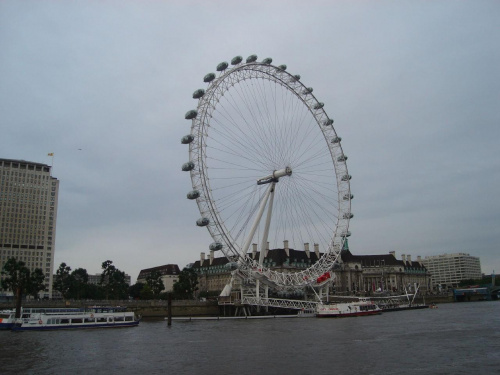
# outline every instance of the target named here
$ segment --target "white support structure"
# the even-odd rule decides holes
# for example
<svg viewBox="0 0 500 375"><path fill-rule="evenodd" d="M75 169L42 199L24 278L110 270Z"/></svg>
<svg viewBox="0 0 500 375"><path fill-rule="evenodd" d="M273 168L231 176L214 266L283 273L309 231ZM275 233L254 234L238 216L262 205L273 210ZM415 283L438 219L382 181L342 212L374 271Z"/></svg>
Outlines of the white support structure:
<svg viewBox="0 0 500 375"><path fill-rule="evenodd" d="M262 306L284 308L299 310L307 312L314 312L319 302L313 301L291 300L286 299L266 298L262 298L246 296L242 298L242 304L258 306Z"/></svg>
<svg viewBox="0 0 500 375"><path fill-rule="evenodd" d="M221 251L238 268L232 274L231 281L220 295L230 295L234 280L240 281L243 299L253 305L282 307L303 306L315 302L269 299L269 288L287 292L320 287L327 283L322 277L326 272L330 272L338 258L349 231L349 221L352 217L350 179L340 138L333 126L333 121L323 109L324 103L319 102L312 93L313 89L304 85L300 79L300 75L287 72L286 65L274 66L269 58L259 62L254 54L245 60L240 56L217 66L218 76L213 73L207 74L203 80L208 84L206 88L197 90L192 97L198 100L197 109L186 113L185 118L192 121L190 134L183 138L182 143L189 144L189 164L184 170L190 172L193 190L188 193L188 199L196 200L201 216L196 225L206 227L212 236L214 248ZM282 237L298 240L302 243L318 238L321 242L322 257L308 268L290 272L279 272L263 265L268 241L275 245ZM260 244L260 259L254 259L247 253L253 241ZM274 192L280 178L284 179L278 194ZM256 185L270 184L263 194ZM267 217L262 227L261 220L267 205ZM300 114L301 121L295 121L291 113ZM276 205L273 219L273 205Z"/></svg>

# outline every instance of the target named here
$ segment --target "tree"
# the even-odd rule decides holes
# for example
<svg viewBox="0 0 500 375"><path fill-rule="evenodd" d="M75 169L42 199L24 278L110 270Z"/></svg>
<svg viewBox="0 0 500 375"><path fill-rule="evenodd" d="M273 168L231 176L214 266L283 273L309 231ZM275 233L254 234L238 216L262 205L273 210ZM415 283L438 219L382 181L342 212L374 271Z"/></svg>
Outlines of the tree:
<svg viewBox="0 0 500 375"><path fill-rule="evenodd" d="M174 283L173 290L174 288L174 295L176 299L190 299L194 298L194 292L198 290L198 278L197 274L193 268L188 268L186 267L180 272L178 281Z"/></svg>
<svg viewBox="0 0 500 375"><path fill-rule="evenodd" d="M53 285L53 288L61 293L64 299L70 298L70 290L72 282L71 277L70 270L71 272L71 267L67 266L63 261L60 265L56 273Z"/></svg>
<svg viewBox="0 0 500 375"><path fill-rule="evenodd" d="M150 288L155 298L157 298L160 294L165 288L164 284L162 280L161 275L158 271L152 271L146 278L146 282L147 284Z"/></svg>
<svg viewBox="0 0 500 375"><path fill-rule="evenodd" d="M26 294L29 295L33 296L35 298L37 297L40 290L44 290L45 288L44 282L45 278L43 271L39 268L37 268L32 271L30 276L28 285L26 290Z"/></svg>
<svg viewBox="0 0 500 375"><path fill-rule="evenodd" d="M144 284L144 285L140 293L140 298L144 300L150 300L154 298L154 294L151 288L148 284Z"/></svg>
<svg viewBox="0 0 500 375"><path fill-rule="evenodd" d="M127 297L128 286L125 280L125 273L121 271L114 266L110 260L108 260L102 263L102 267L103 271L101 275L101 279L100 283L103 288L105 293L106 299L123 299Z"/></svg>
<svg viewBox="0 0 500 375"><path fill-rule="evenodd" d="M137 283L129 287L128 291L129 295L130 296L134 299L140 299L141 297L141 292L145 284L140 282L137 282Z"/></svg>
<svg viewBox="0 0 500 375"><path fill-rule="evenodd" d="M20 317L22 298L22 296L26 294L31 295L36 295L40 290L44 289L44 279L45 277L42 270L38 268L31 272L25 265L24 261L18 261L14 258L9 258L4 265L1 275L6 276L1 282L2 289L12 290L16 297L16 318Z"/></svg>
<svg viewBox="0 0 500 375"><path fill-rule="evenodd" d="M88 277L87 269L79 268L74 270L71 274L71 293L72 297L79 300L82 296L82 294L86 294L88 283L89 275Z"/></svg>

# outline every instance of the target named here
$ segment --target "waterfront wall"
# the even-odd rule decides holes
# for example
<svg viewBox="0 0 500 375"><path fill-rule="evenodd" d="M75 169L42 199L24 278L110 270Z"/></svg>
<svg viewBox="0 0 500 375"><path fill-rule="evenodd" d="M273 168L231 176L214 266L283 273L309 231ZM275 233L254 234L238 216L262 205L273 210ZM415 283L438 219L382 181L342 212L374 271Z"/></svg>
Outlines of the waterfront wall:
<svg viewBox="0 0 500 375"><path fill-rule="evenodd" d="M44 307L58 308L69 307L75 307L79 308L91 306L126 306L129 311L133 311L142 317L161 318L167 316L167 306L168 302L163 300L131 300L109 301L87 301L71 300L67 301L59 300L27 300L23 302L23 307L29 308ZM218 316L222 314L216 301L175 300L172 303L172 317L189 317ZM439 296L426 296L425 299L421 297L415 299L415 303L437 304L454 302L454 295L441 295ZM0 302L0 310L15 308L15 302L11 301L9 302Z"/></svg>
<svg viewBox="0 0 500 375"><path fill-rule="evenodd" d="M23 307L30 308L42 308L40 307L55 308L72 307L79 308L91 306L126 306L129 311L133 311L142 317L167 317L167 301L159 300L143 300L97 301L84 301L72 300L68 301L58 300L27 300L23 302ZM172 302L172 317L193 316L219 316L219 308L216 301L208 301L176 300ZM0 310L7 309L11 309L15 308L15 302L0 302Z"/></svg>

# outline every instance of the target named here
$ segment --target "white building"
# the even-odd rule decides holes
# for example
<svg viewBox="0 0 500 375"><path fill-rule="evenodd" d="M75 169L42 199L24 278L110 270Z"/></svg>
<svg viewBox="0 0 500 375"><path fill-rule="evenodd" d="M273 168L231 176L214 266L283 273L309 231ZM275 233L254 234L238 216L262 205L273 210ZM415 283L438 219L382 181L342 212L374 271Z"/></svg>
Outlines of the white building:
<svg viewBox="0 0 500 375"><path fill-rule="evenodd" d="M2 269L6 261L12 257L24 262L31 271L39 267L45 275L45 290L40 293L41 297L50 297L52 293L53 271L55 247L56 228L59 182L56 178L51 176L51 166L39 163L20 160L0 159L0 269ZM0 293L6 294L4 290Z"/></svg>
<svg viewBox="0 0 500 375"><path fill-rule="evenodd" d="M464 253L456 253L454 254L446 254L434 256L427 256L424 258L423 263L431 275L431 283L433 287L457 287L461 280L480 279L482 277L480 261L479 257L474 257Z"/></svg>
<svg viewBox="0 0 500 375"><path fill-rule="evenodd" d="M173 291L173 286L179 279L179 275L181 272L177 264L168 264L166 265L160 266L141 270L137 279L137 283L146 283L147 279L151 273L156 272L160 274L162 282L163 282L165 289L163 292L169 292Z"/></svg>

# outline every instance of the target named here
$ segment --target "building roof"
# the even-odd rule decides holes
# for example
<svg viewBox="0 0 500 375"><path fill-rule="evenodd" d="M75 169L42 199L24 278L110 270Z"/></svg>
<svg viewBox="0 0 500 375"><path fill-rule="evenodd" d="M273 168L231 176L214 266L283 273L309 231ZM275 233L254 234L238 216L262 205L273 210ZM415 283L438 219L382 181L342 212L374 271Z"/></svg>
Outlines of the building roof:
<svg viewBox="0 0 500 375"><path fill-rule="evenodd" d="M369 255L354 255L347 249L341 251L341 260L345 263L358 263L364 268L388 266L400 267L404 269L409 268L419 268L426 269L422 261L405 261L397 259L393 254ZM264 263L265 266L273 262L272 268L280 267L286 264L288 265L292 263L303 264L301 263L312 264L316 263L319 259L314 251L309 251L309 258L304 250L299 250L289 249L289 255L288 257L284 248L278 249L271 249L265 258ZM192 267L196 269L207 267L223 266L229 262L225 256L220 257L214 257L211 265L209 256L204 261L199 260L193 263ZM261 252L256 252L254 259L258 261ZM324 253L319 253L320 258ZM252 253L247 254L252 256Z"/></svg>
<svg viewBox="0 0 500 375"><path fill-rule="evenodd" d="M169 264L165 265L141 270L139 274L138 279L144 279L148 276L153 272L157 272L161 275L179 275L181 271L180 270L177 264Z"/></svg>
<svg viewBox="0 0 500 375"><path fill-rule="evenodd" d="M425 269L424 263L420 261L398 260L393 254L369 255L354 255L348 250L341 250L341 257L342 261L346 263L351 262L355 262L360 263L362 267L369 267L392 266L397 266L405 268L407 267L420 268Z"/></svg>
<svg viewBox="0 0 500 375"><path fill-rule="evenodd" d="M304 250L299 250L289 249L289 256L287 256L285 249L270 249L265 259L266 264L270 262L274 263L273 267L279 267L288 262L289 263L295 262L314 263L319 259L314 251L310 251L309 258ZM220 257L214 257L211 265L209 256L203 261L199 260L193 263L192 268L198 268L225 265L230 261L224 256ZM258 251L253 259L258 260L260 256L260 252ZM247 255L252 256L252 252ZM321 252L320 257L323 255Z"/></svg>
<svg viewBox="0 0 500 375"><path fill-rule="evenodd" d="M18 159L12 159L0 158L0 162L9 162L23 164L30 164L38 166L48 167L50 168L51 166L47 164L36 162L29 161Z"/></svg>

